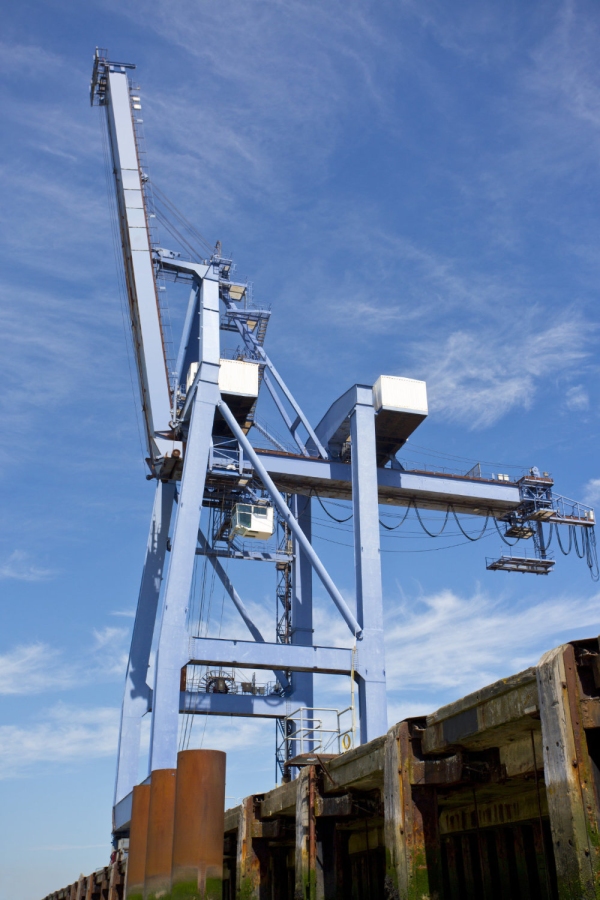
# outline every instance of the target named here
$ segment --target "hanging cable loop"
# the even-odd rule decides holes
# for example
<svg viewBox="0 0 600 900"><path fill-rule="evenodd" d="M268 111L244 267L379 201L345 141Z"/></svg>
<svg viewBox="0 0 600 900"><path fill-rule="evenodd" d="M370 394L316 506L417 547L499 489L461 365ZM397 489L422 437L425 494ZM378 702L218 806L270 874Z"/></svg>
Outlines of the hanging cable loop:
<svg viewBox="0 0 600 900"><path fill-rule="evenodd" d="M546 542L544 539L543 532L543 526L541 525L540 529L542 537L542 541L544 549L544 552L547 552L551 545L555 527L555 523L550 523L549 526L548 538Z"/></svg>
<svg viewBox="0 0 600 900"><path fill-rule="evenodd" d="M491 510L487 512L492 516L496 530L504 543L511 547L515 546L521 538L516 538L514 542L507 539L500 529L497 521Z"/></svg>
<svg viewBox="0 0 600 900"><path fill-rule="evenodd" d="M556 526L556 534L558 545L561 551L565 556L569 555L572 549L572 534L570 525L568 528L569 540L568 548L565 552L560 535L560 530L557 524Z"/></svg>
<svg viewBox="0 0 600 900"><path fill-rule="evenodd" d="M446 511L446 515L442 526L439 532L435 533L430 532L426 527L423 522L418 508L415 503L414 507L417 517L422 528L430 537L434 538L440 536L444 531L446 527L449 517L450 511L450 506L447 507Z"/></svg>
<svg viewBox="0 0 600 900"><path fill-rule="evenodd" d="M411 498L407 506L406 511L400 522L394 526L387 526L380 518L379 521L380 525L388 531L392 531L396 530L402 526L406 520L407 517L413 504L413 499Z"/></svg>
<svg viewBox="0 0 600 900"><path fill-rule="evenodd" d="M317 499L321 507L326 514L330 518L339 524L347 522L354 516L352 512L347 518L339 519L329 512L324 505L319 494L318 494L314 488L311 488L310 497L314 495Z"/></svg>
<svg viewBox="0 0 600 900"><path fill-rule="evenodd" d="M595 530L594 527L584 530L584 540L586 547L586 561L593 581L597 581L600 580L600 571L598 563L595 534Z"/></svg>
<svg viewBox="0 0 600 900"><path fill-rule="evenodd" d="M490 514L490 510L487 510L484 524L479 534L475 537L466 532L463 528L459 520L454 507L451 503L449 507L453 515L457 525L462 534L470 541L475 542L481 539L484 535L487 529Z"/></svg>
<svg viewBox="0 0 600 900"><path fill-rule="evenodd" d="M585 551L584 540L582 542L581 553L579 549L579 544L576 531L576 526L570 524L569 528L573 530L573 542L575 549L576 554L578 558L583 559L585 555Z"/></svg>

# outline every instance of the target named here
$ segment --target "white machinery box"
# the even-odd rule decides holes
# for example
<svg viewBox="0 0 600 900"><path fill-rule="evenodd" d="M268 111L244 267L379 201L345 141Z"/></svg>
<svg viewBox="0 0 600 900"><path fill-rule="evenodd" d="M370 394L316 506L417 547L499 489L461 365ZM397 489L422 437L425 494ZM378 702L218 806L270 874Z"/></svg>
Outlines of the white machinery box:
<svg viewBox="0 0 600 900"><path fill-rule="evenodd" d="M258 397L259 385L259 364L240 360L220 359L220 365L218 385L221 393L229 395L254 398ZM198 362L190 364L186 381L186 387L188 392L198 371Z"/></svg>
<svg viewBox="0 0 600 900"><path fill-rule="evenodd" d="M373 387L374 405L376 410L386 409L407 412L411 412L426 416L428 412L428 408L426 382L409 378L381 375Z"/></svg>

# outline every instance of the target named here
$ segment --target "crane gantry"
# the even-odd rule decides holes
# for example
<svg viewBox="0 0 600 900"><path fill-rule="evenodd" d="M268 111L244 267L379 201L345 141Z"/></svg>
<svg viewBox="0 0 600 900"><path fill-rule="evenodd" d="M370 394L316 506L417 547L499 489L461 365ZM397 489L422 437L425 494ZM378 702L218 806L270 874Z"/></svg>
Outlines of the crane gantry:
<svg viewBox="0 0 600 900"><path fill-rule="evenodd" d="M161 247L151 237L148 179L139 157L140 95L129 79L134 65L111 62L106 51L95 50L90 102L105 109L126 285L147 452L148 478L157 482L131 644L121 718L114 811L115 833L125 826L138 776L142 717L151 713L149 771L172 767L176 758L180 713L262 717L285 721L292 709L314 710L313 676L318 673L348 675L358 683L360 743L385 733L387 724L380 539L380 506L444 511L460 525L459 513L491 519L504 541L534 538L535 558L505 555L487 567L546 574L552 566L542 525L568 526L570 542L577 528L591 569L595 561L594 510L554 494L552 478L534 468L514 482L506 476L485 477L478 466L464 476L405 469L395 456L428 413L425 382L382 375L374 385L355 384L333 403L318 425L313 427L263 346L271 312L251 303L246 285L233 280L234 267L217 246L207 259L185 259L181 253ZM313 497L352 501L355 573L355 609L350 609L311 540L311 502ZM191 636L187 624L196 556L205 556L249 630L249 640ZM266 561L277 568L282 606L276 642L266 642L220 560L226 558ZM189 285L190 296L174 371L169 370L157 280L158 276ZM275 680L269 693L256 692L250 683L240 692L213 689L220 675L192 690L186 676L189 666L273 671ZM314 642L312 575L316 575L348 628L348 647L340 648ZM293 453L254 417L260 390L269 394L295 447ZM226 331L240 335L241 348L233 359L223 355L221 337ZM264 541L274 533L276 520L285 538L273 551ZM273 444L269 449L257 447L249 438L252 429ZM211 530L200 528L203 507L213 511ZM297 743L289 739L284 764L293 761ZM157 658L149 669L154 640Z"/></svg>

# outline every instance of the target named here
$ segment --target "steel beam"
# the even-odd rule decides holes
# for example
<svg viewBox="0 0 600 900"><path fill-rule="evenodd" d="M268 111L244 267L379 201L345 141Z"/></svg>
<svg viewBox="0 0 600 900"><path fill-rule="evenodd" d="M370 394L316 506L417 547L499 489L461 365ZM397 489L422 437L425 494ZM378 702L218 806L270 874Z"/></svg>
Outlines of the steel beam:
<svg viewBox="0 0 600 900"><path fill-rule="evenodd" d="M298 672L317 672L321 673L349 675L352 667L352 650L344 648L309 646L300 646L288 644L232 640L211 638L191 638L189 644L189 663L197 665L211 664L251 669L287 669Z"/></svg>
<svg viewBox="0 0 600 900"><path fill-rule="evenodd" d="M258 628L252 620L245 605L236 590L229 577L216 557L209 556L211 564L229 596L242 618L256 642L264 643L264 638ZM275 670L273 673L285 690L290 687L288 679L284 671L279 671ZM208 542L201 529L200 529L198 535L198 540L206 551L209 547ZM206 659L207 664L217 663L216 660Z"/></svg>
<svg viewBox="0 0 600 900"><path fill-rule="evenodd" d="M175 375L177 384L183 384L186 377L187 369L189 365L195 358L198 351L198 329L194 327L194 320L199 316L199 283L195 281L191 290L178 353L175 369Z"/></svg>
<svg viewBox="0 0 600 900"><path fill-rule="evenodd" d="M196 553L198 555L221 558L268 562L274 563L281 562L291 562L294 558L293 554L288 554L280 551L270 552L255 550L238 550L232 547L226 548L221 548L213 547L207 549L197 548Z"/></svg>
<svg viewBox="0 0 600 900"><path fill-rule="evenodd" d="M119 219L134 346L146 433L150 455L164 454L171 444L156 434L170 431L171 404L166 360L147 223L130 97L127 73L110 71L108 75L107 119L119 215Z"/></svg>
<svg viewBox="0 0 600 900"><path fill-rule="evenodd" d="M215 572L253 637L255 641L264 642L264 639L258 627L254 624L246 607L230 579L215 555L210 553L207 539L201 529L198 532L198 540L201 547L210 560Z"/></svg>
<svg viewBox="0 0 600 900"><path fill-rule="evenodd" d="M280 718L285 717L290 710L290 698L274 695L228 694L194 692L185 691L180 693L179 707L182 714L200 714L245 717Z"/></svg>
<svg viewBox="0 0 600 900"><path fill-rule="evenodd" d="M355 617L347 605L294 516L276 487L252 446L238 424L225 402L221 400L219 408L228 425L256 470L258 475L280 513L306 554L323 585L331 597L352 633L355 637L360 638L360 627Z"/></svg>
<svg viewBox="0 0 600 900"><path fill-rule="evenodd" d="M379 513L376 456L375 419L371 386L355 385L355 405L350 417L354 547L357 616L363 632L358 658L360 664L358 682L359 690L361 743L365 743L387 731L387 710L380 545Z"/></svg>
<svg viewBox="0 0 600 900"><path fill-rule="evenodd" d="M118 803L138 782L141 723L142 718L150 708L151 692L146 681L162 579L164 575L166 551L175 489L175 485L158 483L156 491L132 636L121 715L114 803Z"/></svg>
<svg viewBox="0 0 600 900"><path fill-rule="evenodd" d="M376 468L379 503L385 505L405 506L412 501L421 508L446 510L449 503L464 514L485 516L489 513L499 518L522 503L518 485L448 475L424 474L388 468ZM321 496L348 500L352 500L352 482L351 465L345 463L264 451L256 449L256 456L280 491L308 495L315 491Z"/></svg>
<svg viewBox="0 0 600 900"><path fill-rule="evenodd" d="M150 770L170 768L176 765L178 726L178 699L181 667L186 663L188 635L186 623L209 454L215 409L219 401L218 379L220 354L219 339L219 281L205 278L201 285L200 354L199 381L194 395L179 498L173 532L171 557L166 583L164 604L156 663L150 745Z"/></svg>
<svg viewBox="0 0 600 900"><path fill-rule="evenodd" d="M304 650L312 647L314 635L313 620L312 566L310 560L295 536L293 540L294 558L292 573L291 644ZM314 707L314 680L312 672L296 671L292 676L294 702L299 706ZM308 541L312 543L312 531L311 498L295 494L292 500L292 509L299 526Z"/></svg>

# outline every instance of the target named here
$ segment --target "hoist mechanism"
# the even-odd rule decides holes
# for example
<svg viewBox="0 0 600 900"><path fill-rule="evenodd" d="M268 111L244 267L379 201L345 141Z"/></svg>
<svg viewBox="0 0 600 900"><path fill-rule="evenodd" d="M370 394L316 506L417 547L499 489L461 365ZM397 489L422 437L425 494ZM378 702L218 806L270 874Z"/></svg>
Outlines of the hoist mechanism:
<svg viewBox="0 0 600 900"><path fill-rule="evenodd" d="M534 468L519 478L485 473L478 463L465 474L405 466L396 457L428 415L426 384L416 379L383 375L373 384L355 384L334 401L317 426L313 426L264 347L271 311L255 305L247 285L236 281L234 265L217 244L205 257L181 236L182 214L168 231L181 237L178 249L166 249L155 234L152 182L141 162L141 95L130 79L134 65L110 62L106 51L95 50L90 102L102 108L107 126L110 176L116 199L131 328L148 452L149 479L155 483L155 496L130 651L121 718L113 826L117 835L127 831L132 789L139 781L141 719L150 712L149 770L174 767L182 732L178 723L196 715L253 716L275 719L282 736L278 752L279 771L287 775L312 748L305 723L318 720L313 684L314 674L346 675L358 690L357 728L343 731L342 747L375 738L387 730L380 533L398 529L412 510L425 533L435 538L452 520L470 542L481 538L490 522L506 545L533 538L535 565L506 553L487 568L545 573L551 567L548 549L554 535L562 552L561 528L578 554L595 566L594 510L554 494L552 478ZM314 546L312 505L315 498L328 514L324 501L347 502L345 521L354 546L354 599L348 604ZM211 635L192 621L194 576L198 559L211 569L249 632L248 640ZM277 610L272 639L263 636L221 560L265 561L275 567ZM159 289L166 280L188 286L190 292L178 352L171 365ZM349 630L347 647L331 647L313 623L312 583L315 575ZM259 397L267 394L279 418L285 437L255 418ZM445 513L441 530L431 533L422 516L423 510ZM484 522L477 535L464 529L464 515ZM234 333L241 342L235 351L226 350L223 338ZM175 207L158 191L163 217ZM266 680L258 685L252 673L263 670ZM404 516L388 524L399 508Z"/></svg>

